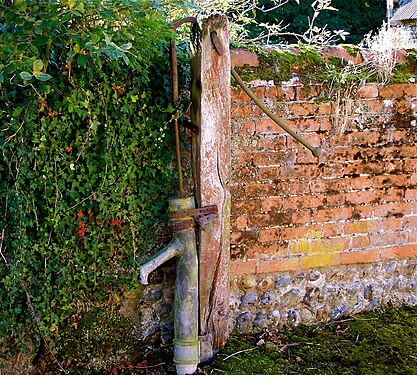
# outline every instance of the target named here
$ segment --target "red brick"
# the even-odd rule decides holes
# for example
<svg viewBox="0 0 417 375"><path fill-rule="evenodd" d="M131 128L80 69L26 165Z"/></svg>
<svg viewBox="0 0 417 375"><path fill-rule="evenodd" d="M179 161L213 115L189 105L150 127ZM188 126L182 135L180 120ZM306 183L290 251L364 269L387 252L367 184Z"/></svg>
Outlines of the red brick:
<svg viewBox="0 0 417 375"><path fill-rule="evenodd" d="M346 193L343 193L343 192L339 194L328 194L326 197L326 206L329 207L334 206L338 206L345 205L346 201Z"/></svg>
<svg viewBox="0 0 417 375"><path fill-rule="evenodd" d="M259 200L245 200L243 201L232 201L232 207L231 211L233 216L234 215L239 216L243 214L249 214L260 213L261 211L261 201Z"/></svg>
<svg viewBox="0 0 417 375"><path fill-rule="evenodd" d="M253 159L253 153L252 153L246 152L248 153L242 153L236 154L231 157L232 165L234 168L239 167L244 167L251 166Z"/></svg>
<svg viewBox="0 0 417 375"><path fill-rule="evenodd" d="M346 193L346 200L347 204L360 205L373 203L378 201L380 194L381 193L375 190L365 190L363 191L352 192Z"/></svg>
<svg viewBox="0 0 417 375"><path fill-rule="evenodd" d="M304 165L300 165L294 164L296 165L288 166L284 166L280 168L280 177L285 180L286 179L294 179L298 180L299 179L314 178L318 176L319 172L318 168L316 166Z"/></svg>
<svg viewBox="0 0 417 375"><path fill-rule="evenodd" d="M270 213L265 213L257 215L253 215L249 216L249 226L252 228L263 228L281 226L286 226L292 223L291 217L291 213L287 212L274 212Z"/></svg>
<svg viewBox="0 0 417 375"><path fill-rule="evenodd" d="M371 246L371 240L369 235L363 235L359 236L353 236L351 239L351 248L354 249L366 248L370 246Z"/></svg>
<svg viewBox="0 0 417 375"><path fill-rule="evenodd" d="M417 155L417 153L416 146L404 146L404 145L399 148L400 152L399 157L408 158L415 158Z"/></svg>
<svg viewBox="0 0 417 375"><path fill-rule="evenodd" d="M374 98L378 97L379 92L378 87L378 85L373 83L367 83L365 84L359 88L357 94L359 98Z"/></svg>
<svg viewBox="0 0 417 375"><path fill-rule="evenodd" d="M326 163L325 165L320 167L320 177L343 178L343 168L341 164L337 163Z"/></svg>
<svg viewBox="0 0 417 375"><path fill-rule="evenodd" d="M231 261L229 270L231 276L246 275L255 274L256 272L256 268L257 262L253 260L254 261L244 261L238 260L240 261Z"/></svg>
<svg viewBox="0 0 417 375"><path fill-rule="evenodd" d="M310 194L310 181L308 180L300 180L296 181L290 181L289 184L289 194L294 195L306 195L306 196Z"/></svg>
<svg viewBox="0 0 417 375"><path fill-rule="evenodd" d="M385 163L384 173L389 174L403 173L404 169L404 160L392 160L394 161L389 161Z"/></svg>
<svg viewBox="0 0 417 375"><path fill-rule="evenodd" d="M387 204L382 204L375 206L374 211L375 218L376 217L388 217L396 215L404 215L410 213L411 213L411 209L409 205L406 203L385 203Z"/></svg>
<svg viewBox="0 0 417 375"><path fill-rule="evenodd" d="M248 197L259 197L279 195L284 195L289 193L289 182L278 182L272 183L268 182L266 183L260 183L248 184L246 187L246 193Z"/></svg>
<svg viewBox="0 0 417 375"><path fill-rule="evenodd" d="M405 98L398 98L400 99L396 99L394 103L394 112L398 113L396 114L406 115L410 113L410 109L411 105L410 100Z"/></svg>
<svg viewBox="0 0 417 375"><path fill-rule="evenodd" d="M320 119L316 118L302 118L298 121L298 125L297 128L302 132L316 132L320 130L320 123L321 125Z"/></svg>
<svg viewBox="0 0 417 375"><path fill-rule="evenodd" d="M381 250L381 259L396 259L411 258L417 256L417 246L415 245L405 245L401 246L395 246L383 248Z"/></svg>
<svg viewBox="0 0 417 375"><path fill-rule="evenodd" d="M318 112L318 106L313 105L312 103L307 103L296 102L292 103L289 103L288 108L288 109L292 115L301 117L306 116L312 116L316 113Z"/></svg>
<svg viewBox="0 0 417 375"><path fill-rule="evenodd" d="M352 218L352 214L353 212L351 207L341 207L339 208L333 208L317 210L317 211L313 213L313 217L314 221L319 222L334 221L343 220L347 220Z"/></svg>
<svg viewBox="0 0 417 375"><path fill-rule="evenodd" d="M246 104L244 104L240 106L233 106L231 109L231 117L235 119L243 118L247 118L251 116L253 114L250 106Z"/></svg>
<svg viewBox="0 0 417 375"><path fill-rule="evenodd" d="M244 200L248 199L247 191L246 190L246 186L240 185L235 184L235 185L230 186L230 193L232 197L233 201Z"/></svg>
<svg viewBox="0 0 417 375"><path fill-rule="evenodd" d="M282 233L280 228L272 228L268 229L260 230L259 235L259 241L262 243L272 242L276 242L282 240Z"/></svg>
<svg viewBox="0 0 417 375"><path fill-rule="evenodd" d="M375 176L373 179L373 187L376 188L384 188L394 186L402 187L403 186L407 186L410 175L405 174L395 175L389 174L391 175L385 175Z"/></svg>
<svg viewBox="0 0 417 375"><path fill-rule="evenodd" d="M354 190L359 190L371 188L373 186L373 182L370 176L360 176L359 177L355 177L350 179L351 188Z"/></svg>
<svg viewBox="0 0 417 375"><path fill-rule="evenodd" d="M362 234L369 233L371 230L371 221L357 221L353 222L346 222L344 225L344 233L348 235L355 234Z"/></svg>
<svg viewBox="0 0 417 375"><path fill-rule="evenodd" d="M328 191L328 180L317 179L310 182L310 189L312 193L316 193L325 192L327 189Z"/></svg>
<svg viewBox="0 0 417 375"><path fill-rule="evenodd" d="M323 224L323 232L324 236L329 237L333 237L342 235L343 231L343 224L341 223L327 223Z"/></svg>
<svg viewBox="0 0 417 375"><path fill-rule="evenodd" d="M341 263L344 264L363 264L375 262L379 260L380 260L380 251L378 250L374 250L370 249L372 250L366 250L354 251L346 252L341 254Z"/></svg>
<svg viewBox="0 0 417 375"><path fill-rule="evenodd" d="M265 244L255 245L249 247L246 253L246 257L249 259L265 259L273 257L284 257L288 256L288 242L275 242L277 243Z"/></svg>
<svg viewBox="0 0 417 375"><path fill-rule="evenodd" d="M312 217L312 211L310 210L306 210L302 211L296 211L292 212L291 218L292 224L297 225L302 225L306 224L311 223Z"/></svg>
<svg viewBox="0 0 417 375"><path fill-rule="evenodd" d="M411 84L402 84L386 85L380 86L379 91L379 96L385 99L386 98L388 99L393 98L397 98L401 97L405 95L410 96L417 96L417 89L415 84L409 83Z"/></svg>
<svg viewBox="0 0 417 375"><path fill-rule="evenodd" d="M300 134L303 138L303 139L309 143L314 147L319 147L322 143L322 139L323 135L318 134L314 133L302 133ZM297 140L291 136L288 136L288 148L291 149L304 149L304 146Z"/></svg>
<svg viewBox="0 0 417 375"><path fill-rule="evenodd" d="M237 232L232 232L230 238L231 245L239 245L243 244L245 245L249 245L257 243L259 236L258 232L252 231L241 231Z"/></svg>
<svg viewBox="0 0 417 375"><path fill-rule="evenodd" d="M280 167L259 167L259 171L258 173L260 182L261 181L279 181L280 179L280 173L282 168Z"/></svg>
<svg viewBox="0 0 417 375"><path fill-rule="evenodd" d="M248 103L252 100L250 98L246 93L246 92L241 89L233 88L232 87L231 91L232 109L236 104L233 103L241 101Z"/></svg>
<svg viewBox="0 0 417 375"><path fill-rule="evenodd" d="M302 239L307 237L311 233L317 232L321 233L321 225L306 225L308 226L304 226L281 228L280 232L281 240L287 240Z"/></svg>
<svg viewBox="0 0 417 375"><path fill-rule="evenodd" d="M311 151L305 148L303 148L298 150L296 159L297 163L304 164L315 164L317 163L317 159L311 152Z"/></svg>
<svg viewBox="0 0 417 375"><path fill-rule="evenodd" d="M360 145L367 146L379 143L379 141L380 133L378 132L368 131L365 131L361 132L356 132L349 134L348 140L348 144L352 146L357 146L355 145L362 146Z"/></svg>
<svg viewBox="0 0 417 375"><path fill-rule="evenodd" d="M417 216L405 216L402 221L405 228L417 228Z"/></svg>
<svg viewBox="0 0 417 375"><path fill-rule="evenodd" d="M408 242L408 233L399 231L397 232L386 232L381 234L377 234L371 235L371 242L374 247L380 247L392 245L400 245L404 244Z"/></svg>
<svg viewBox="0 0 417 375"><path fill-rule="evenodd" d="M391 188L381 192L381 194L380 201L391 202L402 202L404 199L404 190L402 189Z"/></svg>
<svg viewBox="0 0 417 375"><path fill-rule="evenodd" d="M293 196L284 198L283 203L283 210L302 210L308 208L315 208L323 205L324 195L320 194L321 195L315 195Z"/></svg>
<svg viewBox="0 0 417 375"><path fill-rule="evenodd" d="M372 218L373 216L373 207L369 205L365 205L363 206L356 206L353 208L353 212L352 217L356 219L363 219Z"/></svg>
<svg viewBox="0 0 417 375"><path fill-rule="evenodd" d="M291 164L295 163L296 159L296 151L286 150L284 151L270 151L258 152L254 154L253 161L254 165L259 166L273 166L291 163Z"/></svg>
<svg viewBox="0 0 417 375"><path fill-rule="evenodd" d="M319 105L316 111L317 115L329 115L333 114L333 109L330 103L323 103ZM315 104L312 105L315 106Z"/></svg>
<svg viewBox="0 0 417 375"><path fill-rule="evenodd" d="M257 274L282 272L293 271L299 270L300 268L299 257L295 258L285 258L273 260L263 261L259 261L257 267Z"/></svg>
<svg viewBox="0 0 417 375"><path fill-rule="evenodd" d="M257 53L249 51L245 49L241 48L236 48L238 49L231 49L230 52L231 63L233 67L237 67L246 65L255 66L259 66L259 61Z"/></svg>
<svg viewBox="0 0 417 375"><path fill-rule="evenodd" d="M331 117L321 117L320 120L320 132L327 131L333 130L334 127L333 122Z"/></svg>
<svg viewBox="0 0 417 375"><path fill-rule="evenodd" d="M407 143L409 140L410 142L410 136L409 131L405 130L396 130L394 133L394 142L398 142Z"/></svg>
<svg viewBox="0 0 417 375"><path fill-rule="evenodd" d="M256 181L258 176L257 175L257 168L255 167L249 166L245 167L243 166L239 167L235 165L232 169L232 174L231 172L232 177L235 182L245 183L246 182L250 182L251 180Z"/></svg>
<svg viewBox="0 0 417 375"><path fill-rule="evenodd" d="M268 212L272 210L277 211L277 210L281 210L283 207L283 198L281 197L272 197L268 198L264 198L262 201L262 203L261 208L262 212Z"/></svg>
<svg viewBox="0 0 417 375"><path fill-rule="evenodd" d="M386 105L383 100L379 100L375 99L376 100L370 100L366 101L367 110L366 111L366 115L375 114L380 114L387 110Z"/></svg>
<svg viewBox="0 0 417 375"><path fill-rule="evenodd" d="M348 250L350 247L350 238L348 237L338 237L334 238L326 238L322 240L323 245L327 252L342 252Z"/></svg>
<svg viewBox="0 0 417 375"><path fill-rule="evenodd" d="M385 231L400 230L402 225L402 219L400 218L385 218L383 221L383 230Z"/></svg>
<svg viewBox="0 0 417 375"><path fill-rule="evenodd" d="M271 119L267 118L265 119L259 119L256 123L256 133L259 134L284 134L285 132L280 125L279 125L274 121ZM287 120L282 120L283 123L288 126L292 128L294 127L294 123L290 120L286 119Z"/></svg>
<svg viewBox="0 0 417 375"><path fill-rule="evenodd" d="M248 135L254 135L255 133L255 127L256 129L255 121L253 120L243 120L241 123L241 125L242 133ZM241 136L241 134L238 135Z"/></svg>
<svg viewBox="0 0 417 375"><path fill-rule="evenodd" d="M407 188L406 190L404 199L409 200L417 200L417 188Z"/></svg>
<svg viewBox="0 0 417 375"><path fill-rule="evenodd" d="M241 230L245 229L247 226L247 220L248 222L247 216L240 216L235 219L232 218L231 221L231 227L236 229Z"/></svg>
<svg viewBox="0 0 417 375"><path fill-rule="evenodd" d="M318 97L322 91L322 85L320 84L312 85L308 84L310 85L298 85L294 86L295 89L297 93L296 99L300 101L303 101L312 100Z"/></svg>
<svg viewBox="0 0 417 375"><path fill-rule="evenodd" d="M404 165L403 170L404 168L404 172L414 172L414 174L417 170L417 161L416 159L408 158L410 159L403 160Z"/></svg>
<svg viewBox="0 0 417 375"><path fill-rule="evenodd" d="M274 135L268 134L261 137L258 142L259 146L258 148L261 150L286 150L287 148L287 139L286 135L280 134L282 135L272 134Z"/></svg>

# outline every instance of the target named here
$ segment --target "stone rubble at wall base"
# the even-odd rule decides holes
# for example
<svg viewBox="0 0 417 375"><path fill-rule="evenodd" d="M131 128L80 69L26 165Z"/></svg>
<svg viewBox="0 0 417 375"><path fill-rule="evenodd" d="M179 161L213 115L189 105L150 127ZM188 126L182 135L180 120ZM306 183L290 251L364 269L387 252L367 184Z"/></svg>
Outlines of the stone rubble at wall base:
<svg viewBox="0 0 417 375"><path fill-rule="evenodd" d="M231 282L230 297L230 328L239 332L247 332L269 328L282 328L295 326L301 324L311 325L348 316L386 306L409 305L417 305L417 259L412 260L386 261L372 264L343 266L271 275L252 275L235 277Z"/></svg>

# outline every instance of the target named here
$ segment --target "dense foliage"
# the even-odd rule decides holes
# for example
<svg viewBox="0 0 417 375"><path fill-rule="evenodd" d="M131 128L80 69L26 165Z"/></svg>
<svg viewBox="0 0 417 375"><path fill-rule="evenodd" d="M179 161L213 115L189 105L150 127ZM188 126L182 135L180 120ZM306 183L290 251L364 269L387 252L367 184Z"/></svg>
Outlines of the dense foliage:
<svg viewBox="0 0 417 375"><path fill-rule="evenodd" d="M169 125L171 115L167 97L169 88L166 42L173 35L153 3L145 0L17 1L0 4L0 328L0 359L28 342L44 340L51 349L70 329L75 329L80 303L98 307L105 302L111 293L119 293L135 280L138 259L155 239L158 223L164 220L165 203L172 180L172 172L169 167L172 158Z"/></svg>
<svg viewBox="0 0 417 375"><path fill-rule="evenodd" d="M322 10L314 25L319 28L327 27L330 30L344 30L350 34L346 37L346 43L358 44L368 32L378 30L385 18L386 6L386 0L354 0L350 1L340 0L331 0L331 6L338 10ZM269 12L264 12L258 11L256 14L256 25L252 26L252 37L258 35L260 31L259 25L263 23L276 24L281 24L283 31L289 33L303 34L309 27L309 23L313 15L313 11L312 4L315 0L307 0L305 1L290 1L284 5ZM270 9L274 6L273 0L260 0L259 8ZM285 36L279 37L271 37L274 42L280 41L295 42L296 38L289 36Z"/></svg>

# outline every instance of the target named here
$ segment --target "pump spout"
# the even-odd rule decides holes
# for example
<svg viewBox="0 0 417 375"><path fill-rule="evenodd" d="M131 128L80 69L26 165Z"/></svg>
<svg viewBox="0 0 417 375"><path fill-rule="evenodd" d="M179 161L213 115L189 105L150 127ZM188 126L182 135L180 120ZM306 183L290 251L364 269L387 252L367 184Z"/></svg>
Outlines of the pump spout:
<svg viewBox="0 0 417 375"><path fill-rule="evenodd" d="M150 273L165 262L176 256L176 276L174 310L174 359L177 375L195 374L199 360L198 315L198 270L197 249L195 231L194 227L189 225L181 226L176 227L171 242L146 263L140 267L140 282L143 284L148 284L148 277ZM170 213L178 212L187 213L194 210L195 206L193 197L170 199L168 209ZM180 217L172 220L180 224L189 221L193 222L192 216L188 216L180 215Z"/></svg>
<svg viewBox="0 0 417 375"><path fill-rule="evenodd" d="M179 255L183 246L181 242L179 242L177 238L173 236L173 238L169 244L161 250L151 259L146 263L140 266L140 280L141 284L146 285L148 284L148 278L149 274L161 265L172 258Z"/></svg>

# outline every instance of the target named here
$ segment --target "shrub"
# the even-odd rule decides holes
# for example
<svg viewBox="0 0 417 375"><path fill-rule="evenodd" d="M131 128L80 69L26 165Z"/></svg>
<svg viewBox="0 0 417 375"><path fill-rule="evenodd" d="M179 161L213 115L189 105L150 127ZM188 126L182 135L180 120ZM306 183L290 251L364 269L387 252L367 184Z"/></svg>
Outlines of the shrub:
<svg viewBox="0 0 417 375"><path fill-rule="evenodd" d="M166 199L173 178L169 166L173 151L168 130L170 110L166 96L168 88L165 42L173 35L159 13L146 0L28 1L15 0L10 6L0 5L0 278L2 285L0 291L0 358L10 354L29 340L45 340L51 349L67 331L73 329L80 301L87 301L92 306L101 306L111 293L119 293L135 281L138 260L155 240L159 223L164 220Z"/></svg>

